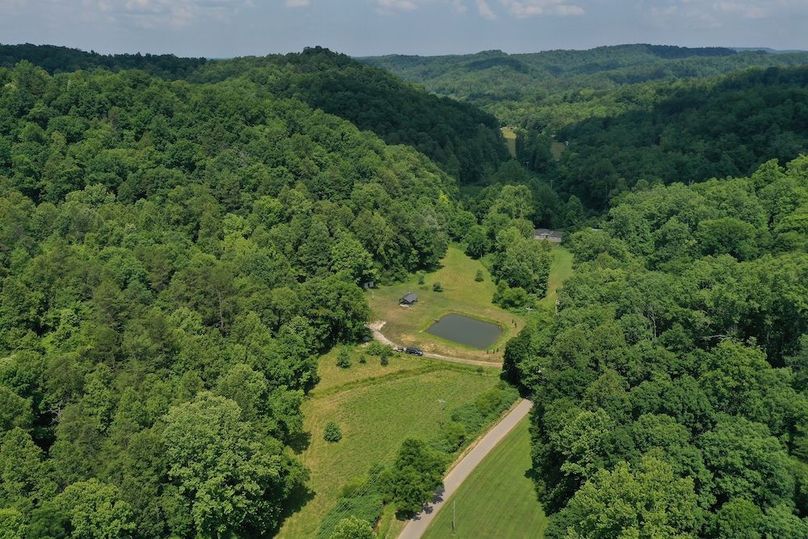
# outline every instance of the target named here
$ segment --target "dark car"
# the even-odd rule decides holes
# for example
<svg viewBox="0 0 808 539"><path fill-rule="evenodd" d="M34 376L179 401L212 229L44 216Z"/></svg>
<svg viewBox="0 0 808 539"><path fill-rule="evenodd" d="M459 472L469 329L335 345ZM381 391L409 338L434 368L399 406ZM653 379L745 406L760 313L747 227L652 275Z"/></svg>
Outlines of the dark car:
<svg viewBox="0 0 808 539"><path fill-rule="evenodd" d="M407 354L419 356L423 356L423 352L420 348L414 347L409 347L404 350Z"/></svg>

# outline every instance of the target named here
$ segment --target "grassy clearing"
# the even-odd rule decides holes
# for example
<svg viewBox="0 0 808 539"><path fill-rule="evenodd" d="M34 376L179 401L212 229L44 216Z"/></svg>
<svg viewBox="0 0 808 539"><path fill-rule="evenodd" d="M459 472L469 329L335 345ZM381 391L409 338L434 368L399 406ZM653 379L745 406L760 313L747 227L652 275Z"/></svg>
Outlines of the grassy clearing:
<svg viewBox="0 0 808 539"><path fill-rule="evenodd" d="M337 501L344 486L356 479L363 479L373 464L391 462L403 439L409 437L432 438L455 407L472 401L481 393L496 386L499 372L493 368L479 372L474 368L409 356L391 357L388 367L381 367L377 358L371 356L364 365L355 360L349 370L335 367L336 351L321 358L321 382L304 404L305 429L311 436L308 446L298 456L312 474L308 483L313 495L298 512L288 518L280 532L280 538L316 537L321 520ZM340 442L331 445L323 440L323 429L328 421L334 421L340 426L343 436ZM387 520L384 525L392 536L401 528L401 522ZM352 350L352 358L357 360L361 349Z"/></svg>
<svg viewBox="0 0 808 539"><path fill-rule="evenodd" d="M557 298L557 292L562 287L564 282L572 275L573 269L573 254L564 248L559 246L552 246L553 259L550 273L548 281L548 293L541 301L544 305L553 306Z"/></svg>
<svg viewBox="0 0 808 539"><path fill-rule="evenodd" d="M547 519L536 496L532 481L527 475L531 468L530 458L529 419L526 418L490 453L449 500L424 535L426 539L495 537L499 539L520 538L543 538ZM452 531L453 505L457 529Z"/></svg>
<svg viewBox="0 0 808 539"><path fill-rule="evenodd" d="M366 354L366 347L360 346L345 347L348 351L351 359L352 367L347 369L337 367L337 355L342 347L337 347L327 354L322 356L319 361L318 370L320 381L311 393L311 397L317 397L321 395L345 389L355 384L367 384L391 377L404 375L409 372L440 367L443 365L433 362L417 361L412 355L394 354L390 357L388 366L382 366L378 357ZM366 364L359 363L361 355L365 356Z"/></svg>
<svg viewBox="0 0 808 539"><path fill-rule="evenodd" d="M566 144L560 142L554 141L551 145L550 151L556 161L559 161L562 157L567 148Z"/></svg>
<svg viewBox="0 0 808 539"><path fill-rule="evenodd" d="M501 130L503 137L505 140L510 156L515 159L517 156L516 147L517 135L511 127L502 127Z"/></svg>
<svg viewBox="0 0 808 539"><path fill-rule="evenodd" d="M417 284L417 276L413 275L405 282L369 291L369 301L374 319L387 321L382 331L391 341L408 346L418 346L426 351L463 358L493 361L501 361L505 342L516 334L525 324L520 316L502 309L491 303L496 287L482 262L469 258L456 246L450 246L439 270L426 275L424 285ZM456 313L495 323L502 328L503 333L489 351L472 348L428 334L425 329L447 313ZM397 301L410 290L418 294L418 303L411 307L400 307ZM432 284L440 281L444 292L433 292ZM475 275L478 270L485 276L482 282L475 282Z"/></svg>

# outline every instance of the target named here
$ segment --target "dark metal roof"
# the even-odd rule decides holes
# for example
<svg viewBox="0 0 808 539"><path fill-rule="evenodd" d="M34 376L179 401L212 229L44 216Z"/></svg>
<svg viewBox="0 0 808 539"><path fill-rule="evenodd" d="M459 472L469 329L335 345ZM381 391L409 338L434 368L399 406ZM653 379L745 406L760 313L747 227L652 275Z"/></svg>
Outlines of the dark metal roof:
<svg viewBox="0 0 808 539"><path fill-rule="evenodd" d="M417 301L417 295L414 293L409 293L405 294L401 299L401 303L413 303Z"/></svg>

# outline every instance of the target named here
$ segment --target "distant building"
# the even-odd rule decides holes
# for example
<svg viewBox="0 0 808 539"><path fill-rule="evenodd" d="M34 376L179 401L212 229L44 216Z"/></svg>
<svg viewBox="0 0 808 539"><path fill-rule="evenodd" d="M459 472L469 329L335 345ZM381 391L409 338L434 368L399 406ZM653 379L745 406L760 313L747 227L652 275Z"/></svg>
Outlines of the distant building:
<svg viewBox="0 0 808 539"><path fill-rule="evenodd" d="M400 305L403 305L410 306L416 303L417 301L417 296L415 293L409 292L400 299Z"/></svg>
<svg viewBox="0 0 808 539"><path fill-rule="evenodd" d="M534 234L535 239L547 241L555 243L560 243L563 239L563 232L554 230L546 229L535 229Z"/></svg>

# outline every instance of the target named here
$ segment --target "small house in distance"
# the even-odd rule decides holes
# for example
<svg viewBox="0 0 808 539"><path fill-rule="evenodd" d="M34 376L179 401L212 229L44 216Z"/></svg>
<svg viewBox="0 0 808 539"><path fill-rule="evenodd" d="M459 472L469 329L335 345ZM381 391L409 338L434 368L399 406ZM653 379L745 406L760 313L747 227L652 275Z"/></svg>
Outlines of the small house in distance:
<svg viewBox="0 0 808 539"><path fill-rule="evenodd" d="M400 299L399 304L403 306L411 306L417 302L417 296L415 293L409 292Z"/></svg>
<svg viewBox="0 0 808 539"><path fill-rule="evenodd" d="M563 236L563 232L559 231L547 229L535 229L534 234L534 238L538 240L542 240L551 242L556 243L561 243Z"/></svg>

